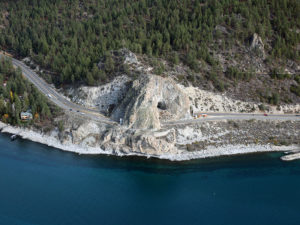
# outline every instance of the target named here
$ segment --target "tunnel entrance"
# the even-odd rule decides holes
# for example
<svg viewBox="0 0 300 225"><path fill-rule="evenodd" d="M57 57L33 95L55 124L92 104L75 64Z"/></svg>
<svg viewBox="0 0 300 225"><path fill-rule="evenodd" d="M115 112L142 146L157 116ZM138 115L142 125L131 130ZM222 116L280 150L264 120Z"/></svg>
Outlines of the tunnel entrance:
<svg viewBox="0 0 300 225"><path fill-rule="evenodd" d="M158 109L165 110L167 109L167 107L165 103L166 102L161 101L159 103L158 101L157 107Z"/></svg>

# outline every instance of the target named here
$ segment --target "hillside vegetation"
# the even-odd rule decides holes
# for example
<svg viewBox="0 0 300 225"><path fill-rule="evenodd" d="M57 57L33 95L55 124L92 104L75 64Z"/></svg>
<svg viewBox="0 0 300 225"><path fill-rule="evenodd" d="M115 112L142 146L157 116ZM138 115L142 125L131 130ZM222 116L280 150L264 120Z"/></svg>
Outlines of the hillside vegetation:
<svg viewBox="0 0 300 225"><path fill-rule="evenodd" d="M200 72L204 64L218 72L219 60L213 53L234 48L237 42L244 46L249 45L253 34L257 33L266 45L267 62L279 60L284 61L291 60L299 64L300 22L300 0L180 0L182 1L166 0L87 0L83 1L75 0L28 0L16 1L2 0L0 4L1 19L0 26L0 46L4 49L10 50L20 57L30 56L36 63L53 72L49 78L57 85L77 83L85 83L89 85L96 85L102 82L106 82L114 76L114 63L110 55L110 50L116 50L125 47L138 54L143 54L153 58L161 58L175 65L182 62L195 72ZM237 81L251 79L251 75L241 73L235 68L230 68L222 74L226 79ZM217 72L212 72L208 77L221 92L228 87L217 77L222 76ZM106 66L100 71L97 64L104 57ZM299 95L299 86L293 83L292 91Z"/></svg>
<svg viewBox="0 0 300 225"><path fill-rule="evenodd" d="M39 92L30 82L24 79L20 70L14 68L11 62L2 58L0 61L0 115L1 121L15 125L23 125L23 126L35 124L36 125L47 124L57 116L61 113L59 109L49 102L46 97ZM21 112L25 112L30 111L33 116L33 120L25 121L21 121L20 114Z"/></svg>

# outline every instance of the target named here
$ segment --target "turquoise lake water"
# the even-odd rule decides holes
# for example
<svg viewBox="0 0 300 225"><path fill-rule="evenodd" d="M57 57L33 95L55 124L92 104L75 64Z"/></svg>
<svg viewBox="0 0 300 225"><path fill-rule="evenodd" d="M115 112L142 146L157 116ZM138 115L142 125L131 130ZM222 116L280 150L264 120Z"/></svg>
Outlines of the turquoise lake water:
<svg viewBox="0 0 300 225"><path fill-rule="evenodd" d="M140 158L123 158L108 156L81 156L76 154L64 152L35 143L19 139L11 143L8 135L0 135L0 224L8 225L12 224L23 225L35 224L48 225L79 225L83 224L120 225L124 224L133 225L152 225L169 224L188 225L192 224L253 225L259 224L286 225L300 225L300 161L290 162L283 162L279 160L280 154L264 154L222 158L178 163L174 162Z"/></svg>

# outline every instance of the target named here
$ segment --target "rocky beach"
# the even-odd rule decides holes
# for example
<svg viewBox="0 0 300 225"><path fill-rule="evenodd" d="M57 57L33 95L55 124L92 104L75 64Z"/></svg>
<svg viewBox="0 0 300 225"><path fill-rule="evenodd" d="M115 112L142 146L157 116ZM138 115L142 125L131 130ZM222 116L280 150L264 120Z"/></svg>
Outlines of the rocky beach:
<svg viewBox="0 0 300 225"><path fill-rule="evenodd" d="M128 65L132 73L140 73L135 79L122 73L110 82L96 87L81 86L76 88L72 87L62 90L58 90L52 87L52 95L46 94L53 101L63 106L64 113L56 117L53 122L56 126L33 126L25 128L9 126L1 122L1 132L16 134L20 137L61 149L82 154L105 154L123 156L129 156L134 155L174 160L186 160L219 156L260 152L279 151L299 151L300 138L300 118L295 115L300 112L300 104L281 104L276 106L269 104L262 105L256 102L236 100L225 95L203 90L188 84L179 84L175 76L157 76L151 72L152 68L139 61L136 55L126 49L122 49L117 54L121 63ZM44 87L50 88L39 78Z"/></svg>

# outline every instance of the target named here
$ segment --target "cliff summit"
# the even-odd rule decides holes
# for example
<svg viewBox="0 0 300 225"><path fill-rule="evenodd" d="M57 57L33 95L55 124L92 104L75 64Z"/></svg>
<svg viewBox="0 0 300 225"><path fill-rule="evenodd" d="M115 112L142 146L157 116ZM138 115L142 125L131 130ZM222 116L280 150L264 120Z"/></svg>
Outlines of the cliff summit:
<svg viewBox="0 0 300 225"><path fill-rule="evenodd" d="M190 114L190 102L188 97L177 85L172 79L164 78L154 75L141 75L138 80L133 81L125 97L119 105L115 109L111 117L116 120L123 119L125 125L131 128L140 129L160 129L161 125L159 121L167 119L176 120L188 117Z"/></svg>

